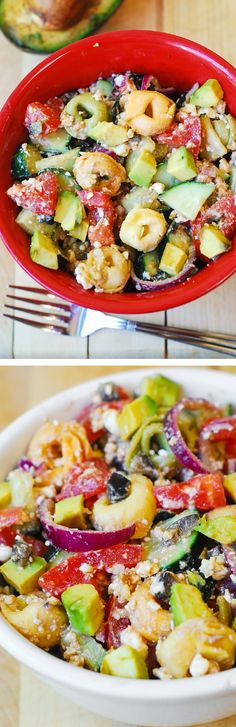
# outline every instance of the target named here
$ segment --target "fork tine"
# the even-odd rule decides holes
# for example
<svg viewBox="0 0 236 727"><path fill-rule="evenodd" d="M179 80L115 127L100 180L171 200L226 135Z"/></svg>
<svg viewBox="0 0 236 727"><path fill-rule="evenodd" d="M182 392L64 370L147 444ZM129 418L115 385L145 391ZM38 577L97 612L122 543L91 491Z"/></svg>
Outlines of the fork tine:
<svg viewBox="0 0 236 727"><path fill-rule="evenodd" d="M4 303L4 307L13 311L18 311L26 313L35 315L39 317L46 317L49 319L53 319L65 322L67 325L70 319L68 316L54 313L52 311L52 313L40 310L40 312L39 313L36 309L30 308L25 308L21 306L17 306L5 304Z"/></svg>
<svg viewBox="0 0 236 727"><path fill-rule="evenodd" d="M39 299L33 298L29 298L21 296L16 296L11 294L7 294L6 297L11 299L14 300L39 305L45 307L53 307L62 309L71 313L71 308L70 304L63 303L59 302L58 303L53 301L51 302L45 303Z"/></svg>
<svg viewBox="0 0 236 727"><path fill-rule="evenodd" d="M17 322L19 322L32 327L39 328L46 332L51 332L63 335L69 335L67 334L67 330L66 328L62 326L52 325L45 325L42 323L32 320L30 320L9 314L3 313L3 316Z"/></svg>
<svg viewBox="0 0 236 727"><path fill-rule="evenodd" d="M31 287L27 286L9 284L9 288L13 289L17 289L26 291L31 292L36 292L42 294L43 294L46 296L50 296L57 297L56 294L52 293L46 289L34 286Z"/></svg>

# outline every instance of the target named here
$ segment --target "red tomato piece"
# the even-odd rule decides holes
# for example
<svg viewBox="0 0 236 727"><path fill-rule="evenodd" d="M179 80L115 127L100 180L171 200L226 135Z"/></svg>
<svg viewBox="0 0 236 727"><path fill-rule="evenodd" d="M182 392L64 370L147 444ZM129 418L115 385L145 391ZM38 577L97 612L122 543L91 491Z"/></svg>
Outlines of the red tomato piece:
<svg viewBox="0 0 236 727"><path fill-rule="evenodd" d="M13 184L11 188L8 189L7 193L17 205L30 210L36 214L41 215L52 216L55 212L57 197L57 180L53 172L47 171L39 175L38 177L30 178L21 182Z"/></svg>
<svg viewBox="0 0 236 727"><path fill-rule="evenodd" d="M1 511L0 512L0 530L1 530L7 527L16 523L20 523L21 517L23 511L23 507L10 507L6 509Z"/></svg>
<svg viewBox="0 0 236 727"><path fill-rule="evenodd" d="M122 615L123 611L124 605L119 604L118 600L113 596L108 600L107 615L107 630L106 645L108 649L114 648L118 648L121 644L121 634L130 624L130 619L126 616ZM119 610L121 615L119 617Z"/></svg>
<svg viewBox="0 0 236 727"><path fill-rule="evenodd" d="M115 400L107 402L102 402L96 405L92 404L87 405L82 409L77 418L85 428L88 438L91 444L92 444L105 434L106 432L105 428L94 430L92 421L93 413L100 409L101 411L101 417L102 415L102 410L109 409L114 409L118 410L122 409L124 405L124 401L127 403L130 399L129 395L120 386L118 393L121 397L119 400Z"/></svg>
<svg viewBox="0 0 236 727"><path fill-rule="evenodd" d="M183 483L175 483L165 486L155 487L154 491L157 501L157 506L167 510L175 510L179 511L183 509L194 507L201 511L208 511L218 507L226 506L226 500L221 475L220 473L205 475L198 475Z"/></svg>
<svg viewBox="0 0 236 727"><path fill-rule="evenodd" d="M105 461L103 460L85 460L85 461L73 467L68 473L61 491L56 500L66 499L65 498L82 494L86 500L93 498L97 498L98 496L106 491L106 484L110 471Z"/></svg>
<svg viewBox="0 0 236 727"><path fill-rule="evenodd" d="M56 97L55 98L49 99L47 103L35 102L28 104L25 115L24 124L31 135L35 137L44 136L52 132L57 130L60 125L60 117L64 104L62 100Z"/></svg>
<svg viewBox="0 0 236 727"><path fill-rule="evenodd" d="M88 235L91 244L98 242L102 245L114 244L115 240L114 237L113 228L116 216L114 206L111 199L107 193L83 190L79 192L80 199L89 210L88 218L90 223Z"/></svg>
<svg viewBox="0 0 236 727"><path fill-rule="evenodd" d="M197 158L200 150L201 140L201 126L200 117L188 115L179 123L174 123L165 131L156 136L158 143L165 144L172 149L173 148L178 148L181 146L187 146L188 150L192 152L195 158Z"/></svg>
<svg viewBox="0 0 236 727"><path fill-rule="evenodd" d="M44 557L47 550L47 547L44 542L34 537L26 535L23 535L23 540L32 545L33 553L33 554L37 556Z"/></svg>
<svg viewBox="0 0 236 727"><path fill-rule="evenodd" d="M16 529L12 527L7 527L0 530L0 544L6 545L12 547L13 544L16 536Z"/></svg>
<svg viewBox="0 0 236 727"><path fill-rule="evenodd" d="M216 223L219 228L226 238L231 240L236 231L236 195L229 195L221 198L215 204L200 212L191 225L191 230L193 238L198 254L209 262L209 259L202 255L200 249L200 232L204 224L209 223L209 224Z"/></svg>
<svg viewBox="0 0 236 727"><path fill-rule="evenodd" d="M38 583L41 588L52 595L58 596L69 587L80 582L85 582L85 575L81 570L81 565L86 563L91 565L95 571L108 570L116 564L120 564L130 568L135 566L142 558L142 545L117 545L100 550L81 553L72 556L40 576ZM89 574L85 574L88 576L93 577Z"/></svg>

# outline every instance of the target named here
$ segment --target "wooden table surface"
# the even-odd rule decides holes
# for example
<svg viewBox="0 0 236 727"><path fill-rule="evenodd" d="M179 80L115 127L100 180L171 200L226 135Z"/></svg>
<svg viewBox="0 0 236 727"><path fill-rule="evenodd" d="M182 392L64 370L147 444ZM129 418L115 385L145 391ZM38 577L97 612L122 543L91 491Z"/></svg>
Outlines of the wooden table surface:
<svg viewBox="0 0 236 727"><path fill-rule="evenodd" d="M236 64L235 30L236 14L236 0L124 0L120 8L106 24L103 29L108 30L135 28L156 29L178 34L195 40L209 47ZM156 358L212 357L198 349L176 343L169 343L166 349L163 342L149 335L126 332L99 332L86 339L62 339L19 324L13 326L9 320L0 318L0 358L42 358L122 358ZM234 295L235 276L216 290L197 302L171 310L167 314L168 324L211 329L235 334ZM41 58L36 55L23 53L10 44L4 37L0 38L0 63L3 70L1 77L0 102L4 100L17 83ZM0 311L6 295L8 283L16 281L22 284L30 284L30 280L12 260L8 253L3 248L0 253ZM154 322L164 322L166 314L161 313L143 317Z"/></svg>
<svg viewBox="0 0 236 727"><path fill-rule="evenodd" d="M98 717L80 708L57 694L29 670L21 666L0 648L0 727L66 727L71 724L75 727L119 727L119 723ZM11 367L2 365L0 380L0 430L13 419L31 406L65 388L101 375L107 375L111 380L113 371L121 371L129 367L119 367L99 366L89 367L73 365L69 367L57 366L47 366ZM208 727L236 727L236 716L213 723ZM236 375L236 367L224 368Z"/></svg>

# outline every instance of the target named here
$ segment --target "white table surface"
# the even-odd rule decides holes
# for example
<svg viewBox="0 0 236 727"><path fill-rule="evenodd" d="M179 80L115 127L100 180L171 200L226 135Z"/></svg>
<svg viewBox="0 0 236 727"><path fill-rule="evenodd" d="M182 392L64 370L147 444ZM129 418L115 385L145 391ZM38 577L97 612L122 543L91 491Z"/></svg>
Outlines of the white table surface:
<svg viewBox="0 0 236 727"><path fill-rule="evenodd" d="M0 254L0 358L78 358L83 359L118 358L212 358L214 354L204 352L200 349L173 342L167 344L155 337L145 334L115 331L101 331L85 339L66 338L47 334L19 323L13 324L1 315L8 284L15 282L26 285L32 284L31 279L14 263L9 254L1 243ZM228 28L235 28L236 12L236 0L194 0L136 0L134 13L134 0L124 0L123 5L103 29L115 29L133 27L159 29L183 35L203 43L216 50L234 63L236 62L235 44L229 43ZM199 328L236 334L235 309L235 275L216 290L199 300L168 312L143 316L140 319L161 323L167 322L172 325ZM42 56L21 52L0 35L0 63L2 71L0 89L0 104L4 101L22 77L41 60Z"/></svg>

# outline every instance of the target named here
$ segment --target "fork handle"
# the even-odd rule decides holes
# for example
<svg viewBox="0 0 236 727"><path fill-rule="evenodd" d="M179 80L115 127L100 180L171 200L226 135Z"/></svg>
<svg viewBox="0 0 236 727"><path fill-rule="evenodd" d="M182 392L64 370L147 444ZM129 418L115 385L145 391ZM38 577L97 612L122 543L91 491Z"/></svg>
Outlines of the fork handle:
<svg viewBox="0 0 236 727"><path fill-rule="evenodd" d="M129 321L132 325L129 327L133 330L154 335L164 338L166 340L172 340L191 345L207 350L212 351L230 356L235 356L236 352L236 347L230 346L228 342L233 340L233 336L232 338L225 339L226 343L221 342L217 335L214 338L214 334L197 333L196 335L189 331L188 332L184 329L167 328L153 324L142 322L137 322Z"/></svg>

